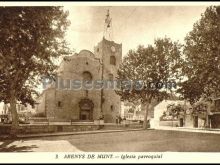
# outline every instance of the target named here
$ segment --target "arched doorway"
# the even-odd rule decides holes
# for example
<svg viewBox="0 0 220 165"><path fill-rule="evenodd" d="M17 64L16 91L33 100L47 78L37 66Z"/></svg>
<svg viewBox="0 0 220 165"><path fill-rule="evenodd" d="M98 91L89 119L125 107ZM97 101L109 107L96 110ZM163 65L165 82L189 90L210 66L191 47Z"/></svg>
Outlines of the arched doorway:
<svg viewBox="0 0 220 165"><path fill-rule="evenodd" d="M92 101L92 100L85 98L83 99L81 99L79 103L80 110L80 114L79 119L85 121L93 120L93 111L94 105Z"/></svg>
<svg viewBox="0 0 220 165"><path fill-rule="evenodd" d="M82 77L83 75L83 81L91 81L92 79L92 74L88 71L84 71Z"/></svg>

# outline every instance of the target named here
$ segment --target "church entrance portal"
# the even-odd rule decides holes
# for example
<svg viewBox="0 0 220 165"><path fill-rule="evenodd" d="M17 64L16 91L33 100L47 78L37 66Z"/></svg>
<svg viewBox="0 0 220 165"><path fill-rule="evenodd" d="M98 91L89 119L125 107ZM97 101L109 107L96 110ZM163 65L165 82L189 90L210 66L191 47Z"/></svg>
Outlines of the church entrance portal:
<svg viewBox="0 0 220 165"><path fill-rule="evenodd" d="M79 119L85 121L93 120L93 111L94 105L92 101L92 100L85 98L86 99L81 99L79 103L80 110L80 114Z"/></svg>

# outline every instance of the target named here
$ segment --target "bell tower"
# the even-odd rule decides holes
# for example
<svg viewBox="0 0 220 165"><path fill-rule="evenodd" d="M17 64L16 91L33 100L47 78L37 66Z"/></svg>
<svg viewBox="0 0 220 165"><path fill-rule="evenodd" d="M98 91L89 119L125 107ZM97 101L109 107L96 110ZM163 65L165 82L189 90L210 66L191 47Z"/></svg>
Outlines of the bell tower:
<svg viewBox="0 0 220 165"><path fill-rule="evenodd" d="M117 76L117 72L122 61L122 44L114 43L116 42L109 40L113 38L111 38L111 33L112 20L110 17L109 9L107 13L105 21L105 26L106 30L104 32L103 38L94 49L94 53L101 61L101 79L105 82L110 80L115 80L116 76ZM120 114L121 105L120 96L119 96L115 93L114 89L109 89L104 88L101 92L101 112L104 116L104 121L108 123L112 122L114 123L116 119L116 116Z"/></svg>

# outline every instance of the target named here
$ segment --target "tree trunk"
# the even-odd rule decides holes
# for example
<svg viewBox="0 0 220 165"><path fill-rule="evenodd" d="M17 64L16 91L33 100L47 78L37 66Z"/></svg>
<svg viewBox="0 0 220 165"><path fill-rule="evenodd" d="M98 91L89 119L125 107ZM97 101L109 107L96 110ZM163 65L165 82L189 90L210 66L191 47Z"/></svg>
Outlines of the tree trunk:
<svg viewBox="0 0 220 165"><path fill-rule="evenodd" d="M172 115L172 126L173 128L173 123L174 117Z"/></svg>
<svg viewBox="0 0 220 165"><path fill-rule="evenodd" d="M150 104L147 102L146 103L142 103L143 107L144 105L145 113L143 125L143 129L147 129L149 126L148 127L148 122L147 117L148 119L148 113Z"/></svg>
<svg viewBox="0 0 220 165"><path fill-rule="evenodd" d="M209 128L209 119L208 112L206 112L205 127L205 128Z"/></svg>
<svg viewBox="0 0 220 165"><path fill-rule="evenodd" d="M18 116L16 107L16 103L15 92L12 91L11 93L10 104L10 108L12 119L12 123L10 133L10 135L14 137L15 136L16 136L19 125Z"/></svg>

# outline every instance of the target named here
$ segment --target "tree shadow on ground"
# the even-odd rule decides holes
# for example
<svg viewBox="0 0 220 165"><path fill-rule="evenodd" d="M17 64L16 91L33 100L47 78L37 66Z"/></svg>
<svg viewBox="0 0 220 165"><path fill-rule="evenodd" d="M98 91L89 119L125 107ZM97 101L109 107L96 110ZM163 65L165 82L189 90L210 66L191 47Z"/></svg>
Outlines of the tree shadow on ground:
<svg viewBox="0 0 220 165"><path fill-rule="evenodd" d="M3 142L0 146L0 152L32 152L31 149L35 148L39 148L35 145L25 146L23 146L9 145L11 144L15 141L13 140L7 140Z"/></svg>

